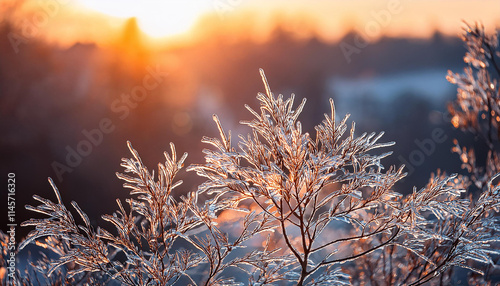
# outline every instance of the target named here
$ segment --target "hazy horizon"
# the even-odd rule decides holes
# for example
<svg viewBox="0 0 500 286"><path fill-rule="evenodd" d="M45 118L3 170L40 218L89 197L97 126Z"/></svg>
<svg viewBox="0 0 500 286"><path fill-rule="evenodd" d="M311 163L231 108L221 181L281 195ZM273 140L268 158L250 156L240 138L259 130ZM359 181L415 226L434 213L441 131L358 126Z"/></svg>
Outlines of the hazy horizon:
<svg viewBox="0 0 500 286"><path fill-rule="evenodd" d="M353 31L361 36L367 41L372 42L383 36L396 37L427 38L438 32L450 36L456 36L463 21L483 23L490 32L500 26L500 5L494 1L453 1L449 0L433 1L401 1L397 0L381 1L358 0L354 1L317 1L313 3L299 0L266 2L260 1L197 0L191 1L142 1L138 8L133 1L121 1L119 7L112 1L79 0L75 1L66 0L42 2L32 0L16 1L3 0L0 10L4 12L4 17L27 33L21 36L30 39L44 39L49 42L68 47L78 42L106 45L112 44L120 37L122 29L130 18L136 18L138 27L150 49L172 45L189 45L212 35L229 35L233 37L244 37L258 41L268 40L277 25L292 32L299 38L315 37L330 43L338 41L348 33Z"/></svg>

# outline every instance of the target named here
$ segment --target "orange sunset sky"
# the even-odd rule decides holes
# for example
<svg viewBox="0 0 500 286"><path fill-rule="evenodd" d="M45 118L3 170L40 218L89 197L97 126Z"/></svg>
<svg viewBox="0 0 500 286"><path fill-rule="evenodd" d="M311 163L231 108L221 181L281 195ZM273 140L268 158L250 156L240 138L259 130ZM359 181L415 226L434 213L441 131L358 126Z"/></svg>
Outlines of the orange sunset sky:
<svg viewBox="0 0 500 286"><path fill-rule="evenodd" d="M500 27L500 4L498 0L476 1L428 0L415 1L409 0L358 0L348 1L336 0L324 1L275 0L271 1L257 0L162 0L123 0L119 1L103 0L26 0L22 1L0 0L1 17L11 19L15 24L25 28L27 37L41 38L65 46L78 42L95 42L99 44L110 43L122 28L126 20L132 17L136 18L139 26L151 43L162 44L186 41L192 41L214 32L244 36L257 40L265 39L277 22L284 28L292 31L299 37L317 36L326 41L336 41L351 30L367 35L368 40L373 40L381 36L397 36L426 37L432 35L436 30L449 35L456 35L462 20L482 22L487 28Z"/></svg>

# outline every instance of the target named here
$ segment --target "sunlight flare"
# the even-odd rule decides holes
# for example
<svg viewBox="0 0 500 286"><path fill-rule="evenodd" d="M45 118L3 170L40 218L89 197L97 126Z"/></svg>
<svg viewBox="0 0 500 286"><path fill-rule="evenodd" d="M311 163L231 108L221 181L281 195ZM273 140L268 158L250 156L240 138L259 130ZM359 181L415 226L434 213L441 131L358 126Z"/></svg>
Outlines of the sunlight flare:
<svg viewBox="0 0 500 286"><path fill-rule="evenodd" d="M199 0L179 1L159 1L147 0L139 2L130 0L122 0L118 5L116 1L103 0L80 0L81 4L86 7L109 16L121 18L130 18L135 17L141 30L152 37L159 38L178 35L187 32L195 23L202 14L209 12L211 8L210 1Z"/></svg>

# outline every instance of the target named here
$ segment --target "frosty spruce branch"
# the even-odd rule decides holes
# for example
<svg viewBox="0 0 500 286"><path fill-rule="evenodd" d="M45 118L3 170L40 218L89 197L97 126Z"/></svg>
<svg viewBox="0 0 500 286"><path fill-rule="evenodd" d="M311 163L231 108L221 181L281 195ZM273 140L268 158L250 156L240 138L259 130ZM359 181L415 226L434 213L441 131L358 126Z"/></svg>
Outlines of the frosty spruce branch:
<svg viewBox="0 0 500 286"><path fill-rule="evenodd" d="M173 144L155 173L149 170L143 163L137 151L128 143L132 157L122 160L123 173L117 174L131 194L125 204L117 199L117 209L113 214L101 216L107 229L92 226L88 217L75 201L69 209L63 204L60 193L50 178L56 201L35 196L39 206L27 206L28 210L43 214L45 218L28 220L22 225L34 227L20 247L33 243L52 251L53 255L43 257L32 264L25 274L20 273L18 281L20 285L73 284L98 285L405 285L439 284L451 278L453 269L463 268L470 272L485 275L490 266L494 267L493 256L497 254L499 225L496 213L500 206L500 187L495 173L486 178L478 196L466 195L467 177L436 173L426 186L405 196L394 190L394 185L405 176L404 166L384 168L381 161L392 153L386 150L395 143L380 143L383 133L356 134L354 123L348 124L348 115L340 120L336 113L334 102L330 99L330 111L312 135L303 131L299 118L306 101L294 106L295 96L274 95L262 70L260 70L266 93L258 93L259 109L246 106L254 120L240 122L252 130L247 136L240 136L236 143L215 114L214 119L219 131L219 138L202 138L209 148L204 150L205 163L186 168L207 180L196 189L179 199L173 199L172 190L182 185L175 177L182 168L187 155L178 156Z"/></svg>

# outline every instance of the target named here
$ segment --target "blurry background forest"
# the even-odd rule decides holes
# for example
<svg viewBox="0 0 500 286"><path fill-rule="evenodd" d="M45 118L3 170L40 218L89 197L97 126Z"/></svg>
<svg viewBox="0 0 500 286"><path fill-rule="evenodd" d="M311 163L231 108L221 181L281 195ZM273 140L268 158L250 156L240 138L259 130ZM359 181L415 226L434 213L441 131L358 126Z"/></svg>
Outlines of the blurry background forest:
<svg viewBox="0 0 500 286"><path fill-rule="evenodd" d="M190 6L178 1L164 1L168 6L155 7L155 2L142 1L128 11L132 1L123 1L123 7L106 8L104 2L113 5L112 1L46 1L0 1L0 159L0 172L5 180L8 172L16 172L16 219L19 224L33 214L24 211L24 204L33 204L33 193L48 198L54 197L46 178L52 176L66 202L76 200L95 223L102 224L100 215L116 210L115 199L129 197L114 173L121 170L120 159L129 156L125 140L130 140L151 170L161 161L170 141L174 142L179 152L189 152L187 164L203 162L201 136L218 136L211 115L218 114L225 128L233 130L233 135L249 132L237 122L252 118L243 105L257 106L256 93L263 90L257 68L264 69L275 94L295 94L299 99L306 97L308 102L301 118L304 128L310 132L328 110L328 98L334 98L339 114L351 113L358 133L386 131L383 141L395 141L394 154L385 160L384 166L408 164L409 176L395 187L402 193L424 186L430 174L440 168L448 173L461 172L459 158L450 152L454 137L481 152L484 147L480 141L453 128L446 113L447 103L456 97L456 87L445 80L448 68L459 73L463 68L464 47L459 37L463 20L483 22L489 31L500 27L500 5L495 1L351 1L318 1L308 5L305 1L278 1L268 4L262 1L191 1ZM175 190L178 195L197 186L201 181L195 174L182 172L184 186ZM0 219L3 231L7 220L4 214ZM28 230L19 228L20 235L24 236ZM437 143L433 137L442 130Z"/></svg>

